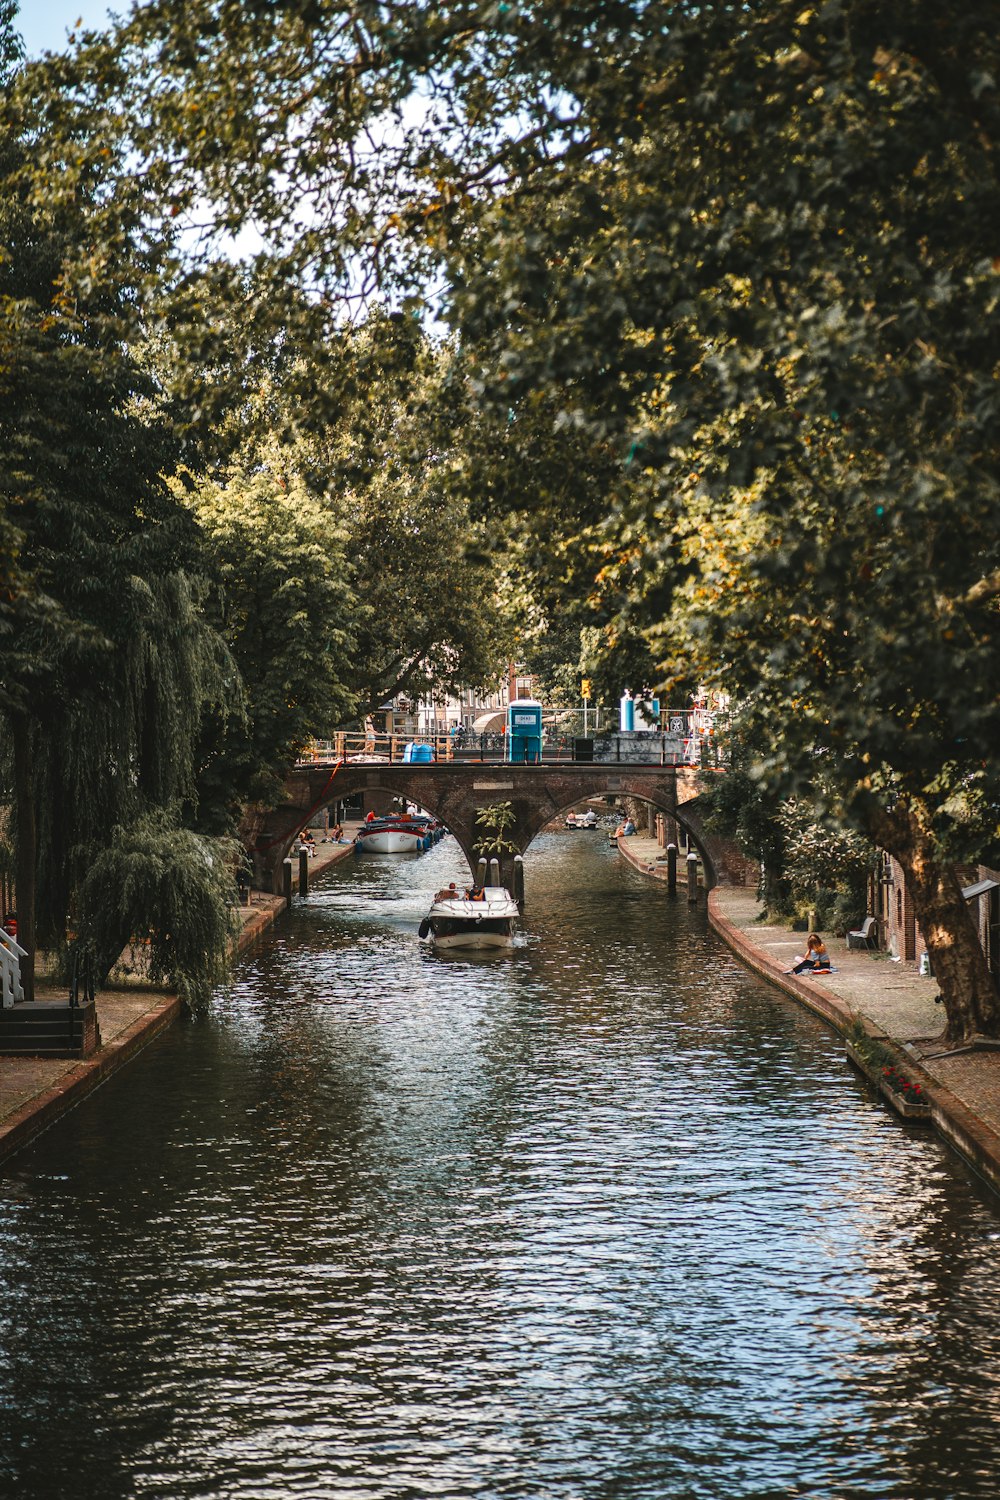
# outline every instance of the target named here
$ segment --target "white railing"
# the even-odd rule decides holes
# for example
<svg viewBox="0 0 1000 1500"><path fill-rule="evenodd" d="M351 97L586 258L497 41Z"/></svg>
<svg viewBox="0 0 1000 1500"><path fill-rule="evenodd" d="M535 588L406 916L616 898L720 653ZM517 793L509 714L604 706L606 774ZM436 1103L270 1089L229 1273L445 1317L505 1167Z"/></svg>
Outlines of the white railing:
<svg viewBox="0 0 1000 1500"><path fill-rule="evenodd" d="M0 927L0 1007L9 1008L18 1002L22 1002L24 998L20 974L20 959L27 957L27 953L4 929Z"/></svg>

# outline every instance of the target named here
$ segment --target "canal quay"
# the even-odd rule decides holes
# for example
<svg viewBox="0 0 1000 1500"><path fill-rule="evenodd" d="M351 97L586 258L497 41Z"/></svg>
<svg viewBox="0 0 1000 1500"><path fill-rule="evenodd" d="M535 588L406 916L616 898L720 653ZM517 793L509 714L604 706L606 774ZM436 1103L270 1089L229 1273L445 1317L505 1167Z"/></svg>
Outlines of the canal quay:
<svg viewBox="0 0 1000 1500"><path fill-rule="evenodd" d="M1000 1395L1000 1201L932 1129L900 1120L849 1066L836 1030L740 960L714 928L728 922L734 947L751 915L674 897L598 834L548 832L531 845L524 926L513 952L490 957L434 956L416 938L433 890L466 870L453 839L422 855L344 860L256 937L204 1018L178 1020L73 1110L5 1163L0 1180L0 1494L19 1497L346 1497L357 1500L450 1496L609 1500L613 1497L895 1497L900 1500L995 1496Z"/></svg>

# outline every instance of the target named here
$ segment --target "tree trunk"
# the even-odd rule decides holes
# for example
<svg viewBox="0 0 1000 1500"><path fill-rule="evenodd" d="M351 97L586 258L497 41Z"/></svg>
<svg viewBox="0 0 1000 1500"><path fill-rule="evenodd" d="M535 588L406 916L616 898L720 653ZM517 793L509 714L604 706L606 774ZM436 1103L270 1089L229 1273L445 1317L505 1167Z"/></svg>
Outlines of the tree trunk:
<svg viewBox="0 0 1000 1500"><path fill-rule="evenodd" d="M18 935L16 939L27 955L21 962L21 980L25 1001L33 1001L36 942L36 880L37 846L33 780L31 773L31 732L28 717L16 714L11 716L14 768L14 789L16 836L16 858L15 869Z"/></svg>
<svg viewBox="0 0 1000 1500"><path fill-rule="evenodd" d="M761 876L758 893L767 913L775 915L783 915L788 908L788 883L784 876L782 861L766 857L761 862Z"/></svg>
<svg viewBox="0 0 1000 1500"><path fill-rule="evenodd" d="M871 822L876 839L900 864L940 989L946 1015L945 1040L956 1043L967 1041L977 1035L1000 1037L1000 1002L976 928L954 867L942 862L927 827L926 811L916 804L902 804Z"/></svg>

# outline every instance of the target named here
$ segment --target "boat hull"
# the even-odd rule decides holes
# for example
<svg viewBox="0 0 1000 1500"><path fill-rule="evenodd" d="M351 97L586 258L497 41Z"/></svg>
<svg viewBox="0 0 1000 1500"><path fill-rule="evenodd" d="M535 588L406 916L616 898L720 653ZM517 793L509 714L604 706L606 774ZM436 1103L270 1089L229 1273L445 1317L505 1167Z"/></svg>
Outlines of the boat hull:
<svg viewBox="0 0 1000 1500"><path fill-rule="evenodd" d="M390 853L415 852L427 847L427 835L391 829L386 829L365 833L360 831L356 839L360 851L368 853Z"/></svg>
<svg viewBox="0 0 1000 1500"><path fill-rule="evenodd" d="M485 923L479 926L472 924L461 926L456 925L450 930L435 932L432 925L430 941L435 949L444 950L462 949L471 950L503 949L512 947L514 939L510 924L506 924L506 929L488 927Z"/></svg>

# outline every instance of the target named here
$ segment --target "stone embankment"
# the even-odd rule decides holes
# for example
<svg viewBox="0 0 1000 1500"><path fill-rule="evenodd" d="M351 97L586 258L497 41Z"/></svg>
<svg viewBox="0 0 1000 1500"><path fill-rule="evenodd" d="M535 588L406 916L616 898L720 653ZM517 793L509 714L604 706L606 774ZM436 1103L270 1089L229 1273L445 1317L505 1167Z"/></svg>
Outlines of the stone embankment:
<svg viewBox="0 0 1000 1500"><path fill-rule="evenodd" d="M804 951L804 934L761 922L761 908L752 889L719 885L707 894L709 921L720 937L749 968L822 1017L844 1036L859 1022L867 1035L889 1049L930 1102L929 1120L935 1129L996 1191L1000 1192L1000 1048L985 1040L969 1048L947 1048L941 1040L944 1016L935 979L920 974L916 962L896 961L886 954L848 949L845 940L824 935L832 956L833 972L826 976L793 975L785 972ZM657 859L663 852L653 840L630 836L617 841L622 854L645 875L666 882L666 865Z"/></svg>
<svg viewBox="0 0 1000 1500"><path fill-rule="evenodd" d="M95 1002L103 1045L88 1058L51 1058L0 1056L0 1163L18 1151L133 1058L181 1015L184 1006L177 995L140 986L98 992ZM236 941L237 952L246 950L286 907L285 898L254 891L248 905L240 908L242 926ZM354 854L353 843L319 845L308 866L311 880L331 865ZM39 998L45 998L45 988L39 986Z"/></svg>

